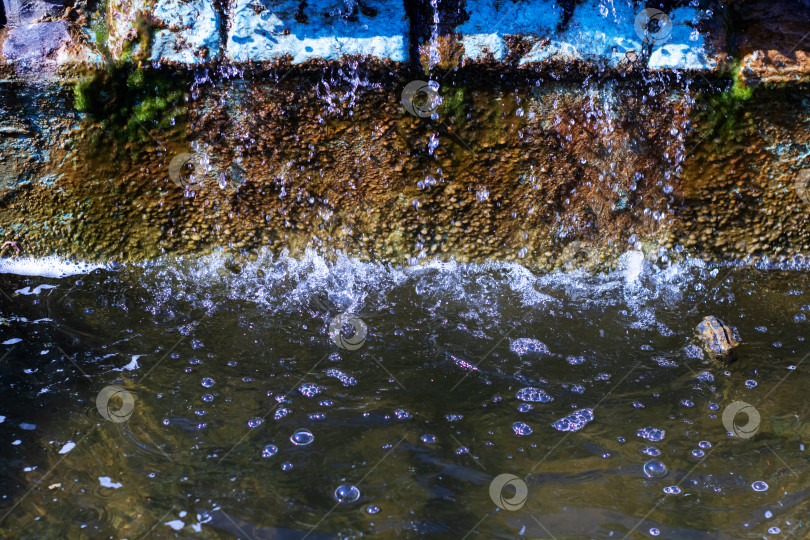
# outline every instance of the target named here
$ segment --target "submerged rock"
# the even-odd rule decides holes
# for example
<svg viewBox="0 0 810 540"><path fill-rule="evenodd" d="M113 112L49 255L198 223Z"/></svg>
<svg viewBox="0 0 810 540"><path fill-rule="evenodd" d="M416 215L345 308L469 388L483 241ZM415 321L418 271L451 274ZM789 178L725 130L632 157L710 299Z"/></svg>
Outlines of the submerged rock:
<svg viewBox="0 0 810 540"><path fill-rule="evenodd" d="M719 360L729 361L733 359L733 349L739 345L740 339L736 329L725 324L714 316L706 316L697 328L697 333L704 350L712 359Z"/></svg>

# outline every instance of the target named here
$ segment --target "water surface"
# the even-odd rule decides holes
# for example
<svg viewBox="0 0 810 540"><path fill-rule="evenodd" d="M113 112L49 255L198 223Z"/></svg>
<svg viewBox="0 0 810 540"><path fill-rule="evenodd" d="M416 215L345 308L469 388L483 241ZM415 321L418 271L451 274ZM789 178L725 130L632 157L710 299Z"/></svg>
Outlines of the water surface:
<svg viewBox="0 0 810 540"><path fill-rule="evenodd" d="M540 274L512 263L465 264L443 263L398 267L309 253L300 259L264 254L240 262L217 255L114 267L68 267L58 262L4 263L0 277L0 383L4 389L0 403L0 536L50 538L640 538L803 538L807 535L810 495L808 400L807 275L799 270L715 267L692 259L664 267L627 252L619 269L599 276L580 272ZM715 315L738 330L742 338L737 361L725 366L704 358L694 339L694 329L705 315ZM754 406L762 420L753 439L730 435L721 420L724 409L738 400ZM508 472L527 484L527 499L515 510L500 509L489 493L492 480ZM594 417L577 431L561 431L552 424L581 409L592 409ZM96 397L111 384L123 390L100 410ZM128 412L121 397L131 396L131 413L108 421L101 413ZM361 332L333 323L341 314Z"/></svg>

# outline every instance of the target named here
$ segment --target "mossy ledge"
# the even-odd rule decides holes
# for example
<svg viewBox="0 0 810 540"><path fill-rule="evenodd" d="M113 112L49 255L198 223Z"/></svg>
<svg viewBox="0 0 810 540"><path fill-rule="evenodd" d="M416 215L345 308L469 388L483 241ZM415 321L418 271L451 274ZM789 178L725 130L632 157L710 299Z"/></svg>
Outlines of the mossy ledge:
<svg viewBox="0 0 810 540"><path fill-rule="evenodd" d="M95 260L144 260L166 253L202 253L222 247L246 253L261 247L299 252L308 247L336 249L363 257L401 262L432 258L466 260L519 260L532 267L606 264L629 248L687 250L709 259L784 258L809 254L806 206L792 187L810 131L810 106L803 85L759 85L745 100L734 95L732 76L710 80L654 74L630 65L620 77L599 78L597 68L562 64L534 71L478 63L443 74L438 120L409 115L400 102L402 87L421 75L385 62L348 64L319 61L296 67L282 64L233 72L110 65L71 79L71 86L53 86L53 111L32 120L24 107L14 112L20 120L51 125L53 117L80 120L49 128L33 147L0 164L0 174L17 179L0 190L0 233L31 255L57 254ZM169 178L169 164L184 153L206 157L202 188L186 191ZM740 120L729 124L710 115L718 105L726 99Z"/></svg>

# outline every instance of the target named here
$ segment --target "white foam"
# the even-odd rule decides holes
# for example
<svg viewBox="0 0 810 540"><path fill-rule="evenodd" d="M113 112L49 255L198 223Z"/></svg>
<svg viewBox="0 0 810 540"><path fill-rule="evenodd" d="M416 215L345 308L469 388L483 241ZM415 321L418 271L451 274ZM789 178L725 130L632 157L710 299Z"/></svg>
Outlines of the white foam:
<svg viewBox="0 0 810 540"><path fill-rule="evenodd" d="M124 485L121 483L117 483L112 481L111 477L99 477L98 479L102 487L105 487L115 489L121 488Z"/></svg>
<svg viewBox="0 0 810 540"><path fill-rule="evenodd" d="M76 444L72 441L68 441L59 451L58 454L65 454L69 452L75 448Z"/></svg>
<svg viewBox="0 0 810 540"><path fill-rule="evenodd" d="M55 256L50 256L39 258L30 258L32 257L9 259L0 259L0 273L13 274L24 276L35 276L53 278L59 278L82 274L86 274L98 268L105 268L106 265L93 263L75 262L71 261Z"/></svg>

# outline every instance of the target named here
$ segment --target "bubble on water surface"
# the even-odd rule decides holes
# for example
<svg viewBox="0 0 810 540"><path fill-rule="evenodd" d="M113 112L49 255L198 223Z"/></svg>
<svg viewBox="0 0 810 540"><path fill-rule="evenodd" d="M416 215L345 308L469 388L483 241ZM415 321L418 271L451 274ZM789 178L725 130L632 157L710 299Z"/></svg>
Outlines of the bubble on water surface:
<svg viewBox="0 0 810 540"><path fill-rule="evenodd" d="M352 377L338 369L334 368L330 368L325 371L326 376L338 379L344 386L353 386L357 384L357 380L353 377Z"/></svg>
<svg viewBox="0 0 810 540"><path fill-rule="evenodd" d="M303 383L299 388L300 393L309 399L319 394L323 391L323 388L313 383Z"/></svg>
<svg viewBox="0 0 810 540"><path fill-rule="evenodd" d="M668 469L664 463L660 461L655 460L651 460L646 462L643 466L643 471L645 475L649 478L662 478L668 474Z"/></svg>
<svg viewBox="0 0 810 540"><path fill-rule="evenodd" d="M703 450L699 449L693 449L691 453L693 457L698 458L702 458L705 456L705 452Z"/></svg>
<svg viewBox="0 0 810 540"><path fill-rule="evenodd" d="M308 415L308 418L312 420L324 420L326 417L324 413L312 413Z"/></svg>
<svg viewBox="0 0 810 540"><path fill-rule="evenodd" d="M750 389L750 388L754 388L757 386L757 382L753 380L746 380L745 382L745 386Z"/></svg>
<svg viewBox="0 0 810 540"><path fill-rule="evenodd" d="M553 401L553 398L547 394L544 390L533 387L527 387L519 390L516 395L516 398L525 402L548 402Z"/></svg>
<svg viewBox="0 0 810 540"><path fill-rule="evenodd" d="M463 415L457 414L449 414L444 417L450 422L457 421L461 420L463 417Z"/></svg>
<svg viewBox="0 0 810 540"><path fill-rule="evenodd" d="M706 449L711 448L712 444L708 441L700 441L698 444L699 447L705 450Z"/></svg>
<svg viewBox="0 0 810 540"><path fill-rule="evenodd" d="M205 402L209 402L213 401L214 397L214 396L210 394L206 394L202 396L202 400Z"/></svg>
<svg viewBox="0 0 810 540"><path fill-rule="evenodd" d="M593 409L588 408L578 410L563 418L552 423L552 426L559 431L578 431L584 427L588 423L594 419Z"/></svg>
<svg viewBox="0 0 810 540"><path fill-rule="evenodd" d="M770 534L779 534L781 531L782 530L778 527L773 526L775 527L769 527L768 532Z"/></svg>
<svg viewBox="0 0 810 540"><path fill-rule="evenodd" d="M663 440L665 436L665 430L651 427L641 428L637 433L637 436L641 437L652 442L657 442Z"/></svg>
<svg viewBox="0 0 810 540"><path fill-rule="evenodd" d="M273 456L278 452L278 448L274 445L270 444L265 446L262 451L262 457L264 458L268 458Z"/></svg>
<svg viewBox="0 0 810 540"><path fill-rule="evenodd" d="M260 418L256 417L255 418L251 418L248 422L248 426L251 428L255 428L260 426L263 422L264 421Z"/></svg>
<svg viewBox="0 0 810 540"><path fill-rule="evenodd" d="M293 465L291 462L286 462L281 465L281 470L286 471L292 470L294 466Z"/></svg>
<svg viewBox="0 0 810 540"><path fill-rule="evenodd" d="M663 489L664 493L671 494L680 494L682 491L680 487L678 486L668 486Z"/></svg>
<svg viewBox="0 0 810 540"><path fill-rule="evenodd" d="M464 453L469 453L469 449L467 447L463 446L462 446L457 449L456 450L456 454L459 455L466 454Z"/></svg>
<svg viewBox="0 0 810 540"><path fill-rule="evenodd" d="M519 405L517 409L520 412L528 412L534 409L532 405L527 403L522 403L524 404Z"/></svg>
<svg viewBox="0 0 810 540"><path fill-rule="evenodd" d="M291 412L289 408L280 407L275 411L274 418L276 420L278 420L286 416Z"/></svg>
<svg viewBox="0 0 810 540"><path fill-rule="evenodd" d="M751 484L751 486L754 491L761 492L767 491L769 487L768 484L763 481L757 481Z"/></svg>
<svg viewBox="0 0 810 540"><path fill-rule="evenodd" d="M649 531L650 535L653 536L659 536L661 531L656 528L651 528Z"/></svg>
<svg viewBox="0 0 810 540"><path fill-rule="evenodd" d="M202 387L210 388L214 386L215 385L215 381L211 378L203 378L201 382Z"/></svg>
<svg viewBox="0 0 810 540"><path fill-rule="evenodd" d="M532 428L528 425L522 422L516 422L511 426L515 434L521 436L526 436L532 434L533 432Z"/></svg>
<svg viewBox="0 0 810 540"><path fill-rule="evenodd" d="M582 356L568 356L566 360L571 365L578 365L586 362L586 359Z"/></svg>
<svg viewBox="0 0 810 540"><path fill-rule="evenodd" d="M643 449L642 452L650 456L655 457L660 456L661 452L658 448L649 446Z"/></svg>
<svg viewBox="0 0 810 540"><path fill-rule="evenodd" d="M421 441L427 444L434 444L437 440L435 436L430 434L426 434L421 436Z"/></svg>
<svg viewBox="0 0 810 540"><path fill-rule="evenodd" d="M298 446L305 446L311 444L314 440L314 435L308 430L304 428L300 428L293 433L290 438L290 441L294 444Z"/></svg>
<svg viewBox="0 0 810 540"><path fill-rule="evenodd" d="M344 504L348 504L356 501L360 497L360 493L357 487L350 485L341 485L335 490L334 495L335 499L340 503Z"/></svg>
<svg viewBox="0 0 810 540"><path fill-rule="evenodd" d="M369 514L376 514L380 512L380 508L374 505L371 505L366 508L366 512Z"/></svg>
<svg viewBox="0 0 810 540"><path fill-rule="evenodd" d="M411 419L413 415L409 412L403 409L398 409L394 411L394 413L397 418L401 420Z"/></svg>
<svg viewBox="0 0 810 540"><path fill-rule="evenodd" d="M543 343L538 340L529 338L520 338L511 341L510 350L518 355L522 355L531 353L538 354L550 354L548 347Z"/></svg>

